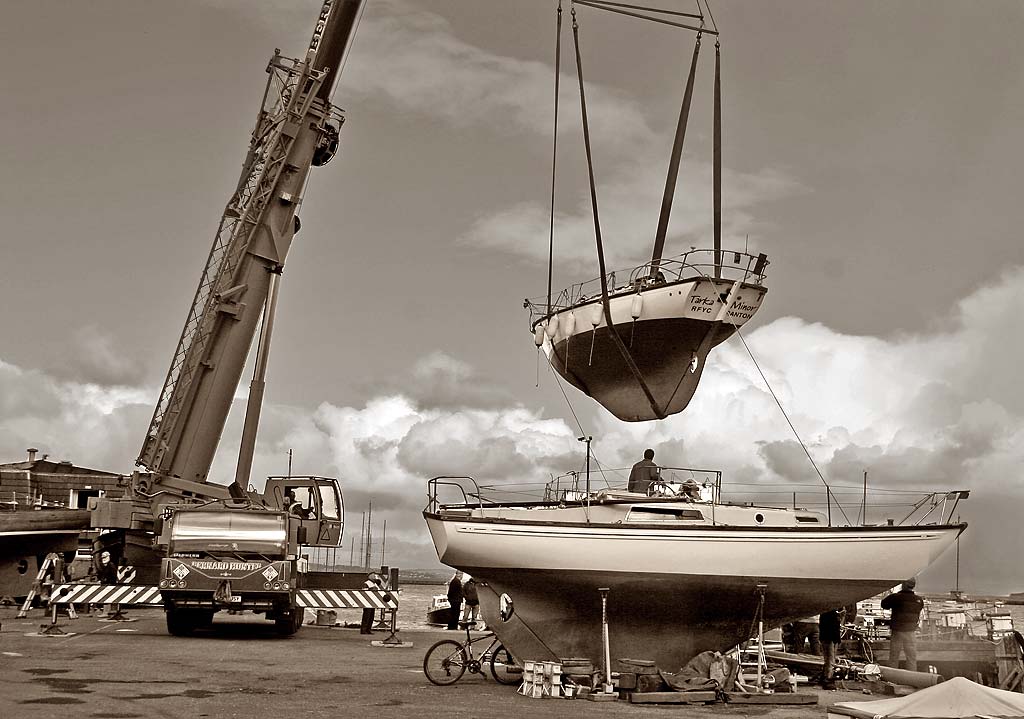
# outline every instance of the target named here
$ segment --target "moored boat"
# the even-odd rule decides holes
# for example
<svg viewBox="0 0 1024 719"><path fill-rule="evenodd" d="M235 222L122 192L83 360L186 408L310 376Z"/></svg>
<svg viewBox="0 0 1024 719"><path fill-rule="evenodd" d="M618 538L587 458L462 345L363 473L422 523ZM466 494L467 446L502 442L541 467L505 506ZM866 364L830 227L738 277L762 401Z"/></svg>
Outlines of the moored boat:
<svg viewBox="0 0 1024 719"><path fill-rule="evenodd" d="M0 510L0 596L19 597L26 596L31 589L42 561L46 555L54 552L63 554L66 561L71 562L78 548L80 535L89 529L89 511L84 509L50 508L34 508L30 505L24 505L16 510L12 508Z"/></svg>
<svg viewBox="0 0 1024 719"><path fill-rule="evenodd" d="M942 519L928 525L832 526L823 514L805 510L722 502L720 481L713 486L710 499L696 500L674 494L653 497L612 489L592 493L568 492L542 502L487 501L473 480L431 479L425 517L440 560L480 579L483 618L516 657L541 660L601 656L601 588L608 588L607 607L613 655L652 658L662 667L677 668L704 649L724 651L750 636L751 624L759 612L767 628L870 597L923 570L949 546L967 525ZM440 503L437 490L456 483L465 493L461 502ZM950 493L951 506L961 493Z"/></svg>
<svg viewBox="0 0 1024 719"><path fill-rule="evenodd" d="M440 594L438 595L433 595L426 614L426 623L433 625L445 625L449 622L450 608L450 603L446 594Z"/></svg>

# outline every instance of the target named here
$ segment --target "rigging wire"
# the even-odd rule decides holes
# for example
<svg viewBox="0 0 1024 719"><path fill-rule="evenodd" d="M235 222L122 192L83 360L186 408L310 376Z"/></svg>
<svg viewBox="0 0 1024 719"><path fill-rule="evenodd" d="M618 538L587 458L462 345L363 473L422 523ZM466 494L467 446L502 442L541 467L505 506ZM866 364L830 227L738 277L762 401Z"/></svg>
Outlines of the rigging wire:
<svg viewBox="0 0 1024 719"><path fill-rule="evenodd" d="M736 332L753 363L792 431L816 473L825 487L828 495L835 499L830 486L819 469L801 437L790 419L783 406L744 338L739 326L734 325ZM840 503L836 500L837 506L849 525L850 521Z"/></svg>
<svg viewBox="0 0 1024 719"><path fill-rule="evenodd" d="M575 421L580 435L588 435L588 433L583 427L580 419L564 388L565 380L555 370L553 366L549 363L547 368L555 380L555 384L559 389L567 406ZM606 470L591 446L590 454L592 462L596 464L601 475L605 480L606 485L611 487L605 475Z"/></svg>
<svg viewBox="0 0 1024 719"><path fill-rule="evenodd" d="M548 363L549 372L555 377L556 383L576 423L581 435L586 435L587 433L582 426L581 422L567 394L564 389L562 382L562 378L557 373L552 365Z"/></svg>
<svg viewBox="0 0 1024 719"><path fill-rule="evenodd" d="M716 34L718 30L717 25L714 19L713 14L710 7L709 0L703 0L704 6L706 8L708 16ZM697 0L699 10L701 0Z"/></svg>

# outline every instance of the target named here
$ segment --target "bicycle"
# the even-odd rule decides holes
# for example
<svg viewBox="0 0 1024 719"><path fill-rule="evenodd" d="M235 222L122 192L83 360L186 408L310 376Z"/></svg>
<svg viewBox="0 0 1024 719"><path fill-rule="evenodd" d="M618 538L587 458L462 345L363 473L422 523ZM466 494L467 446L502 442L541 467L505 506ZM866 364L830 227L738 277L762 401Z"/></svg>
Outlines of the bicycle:
<svg viewBox="0 0 1024 719"><path fill-rule="evenodd" d="M505 648L493 631L473 639L470 634L471 628L476 625L475 621L458 623L467 630L465 643L450 639L438 641L427 650L423 662L423 670L429 681L440 686L451 685L458 681L466 672L477 673L486 678L483 666L486 661L491 674L498 683L511 686L521 681L522 669L516 663L510 652ZM479 647L473 647L489 640L490 644L478 654Z"/></svg>

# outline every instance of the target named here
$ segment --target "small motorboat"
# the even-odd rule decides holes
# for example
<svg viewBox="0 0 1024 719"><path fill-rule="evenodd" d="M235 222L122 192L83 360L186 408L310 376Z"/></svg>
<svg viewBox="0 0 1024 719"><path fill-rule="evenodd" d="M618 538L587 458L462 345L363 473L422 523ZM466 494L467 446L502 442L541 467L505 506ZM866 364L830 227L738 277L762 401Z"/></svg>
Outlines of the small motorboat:
<svg viewBox="0 0 1024 719"><path fill-rule="evenodd" d="M449 619L450 605L447 595L441 594L439 595L433 595L426 617L426 623L432 625L447 625Z"/></svg>

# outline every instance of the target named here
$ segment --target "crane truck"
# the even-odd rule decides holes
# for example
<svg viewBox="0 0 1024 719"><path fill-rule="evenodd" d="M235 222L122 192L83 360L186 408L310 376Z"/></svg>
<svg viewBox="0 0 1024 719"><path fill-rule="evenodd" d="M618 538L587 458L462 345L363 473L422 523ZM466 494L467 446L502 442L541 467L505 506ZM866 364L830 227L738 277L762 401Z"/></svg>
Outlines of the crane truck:
<svg viewBox="0 0 1024 719"><path fill-rule="evenodd" d="M324 165L336 154L344 114L331 103L331 95L349 52L366 0L324 0L307 50L302 58L288 58L275 51L267 66L268 80L237 186L226 206L133 472L123 498L92 498L89 505L91 526L102 531L96 550L110 551L116 564L132 566L136 585L157 587L171 634L185 634L204 625L221 609L251 610L265 614L285 634L295 633L303 619L303 590L363 589L363 577L341 579L330 573L308 571L302 547L339 546L343 527L342 497L337 480L319 477L269 477L262 493L249 484L282 268L300 223L297 216L311 167ZM210 481L209 472L254 338L257 346L235 474L229 486ZM351 606L397 606L389 594L367 590ZM324 600L328 606L346 606L342 601Z"/></svg>

